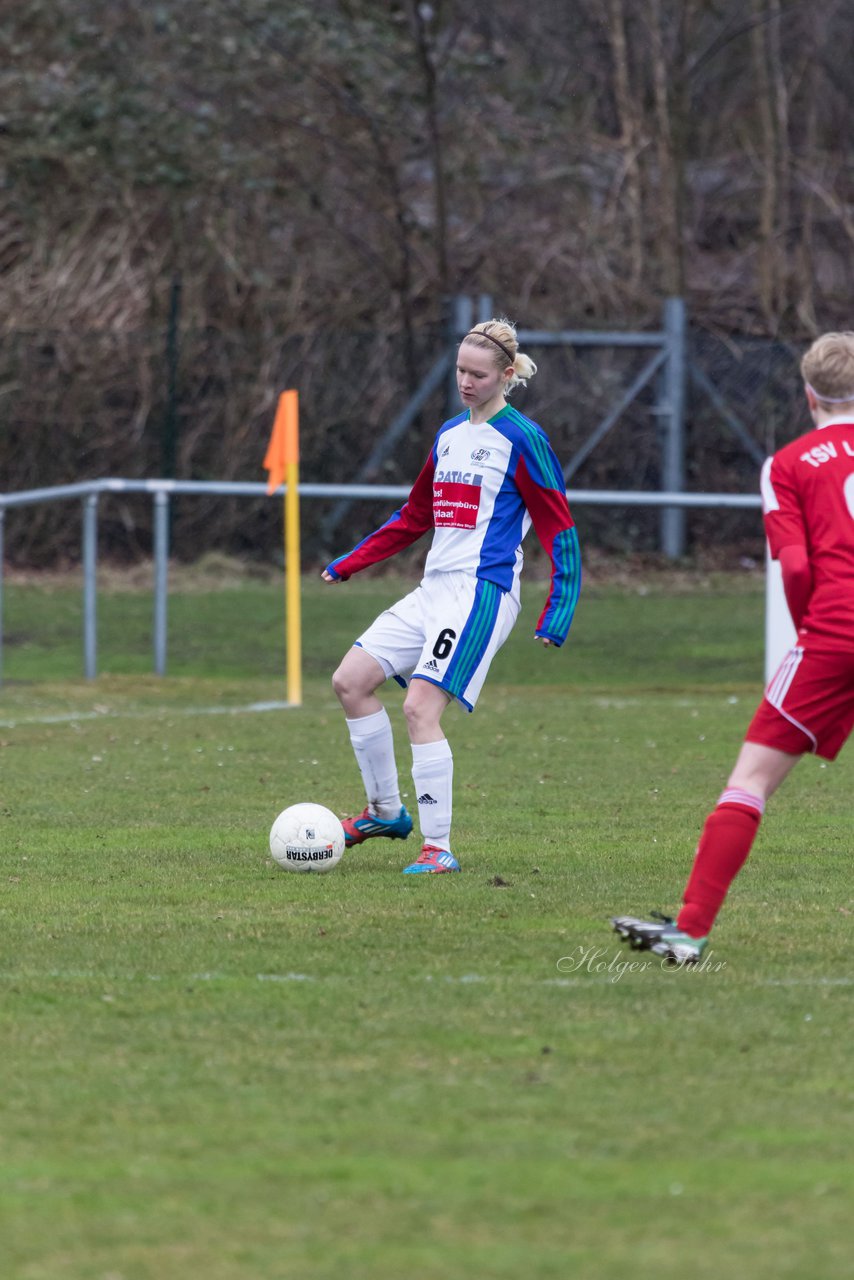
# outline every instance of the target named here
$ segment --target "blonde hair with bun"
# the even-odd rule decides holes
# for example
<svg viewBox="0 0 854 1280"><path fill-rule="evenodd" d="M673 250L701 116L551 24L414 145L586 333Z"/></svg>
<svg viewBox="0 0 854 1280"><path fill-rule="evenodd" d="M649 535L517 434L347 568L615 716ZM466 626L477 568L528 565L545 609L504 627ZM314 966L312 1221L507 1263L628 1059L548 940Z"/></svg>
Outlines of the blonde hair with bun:
<svg viewBox="0 0 854 1280"><path fill-rule="evenodd" d="M506 318L499 318L478 323L462 340L492 353L498 368L505 369L511 364L514 372L507 381L504 394L509 395L516 386L523 385L537 372L537 366L529 356L519 350L515 327L511 321Z"/></svg>

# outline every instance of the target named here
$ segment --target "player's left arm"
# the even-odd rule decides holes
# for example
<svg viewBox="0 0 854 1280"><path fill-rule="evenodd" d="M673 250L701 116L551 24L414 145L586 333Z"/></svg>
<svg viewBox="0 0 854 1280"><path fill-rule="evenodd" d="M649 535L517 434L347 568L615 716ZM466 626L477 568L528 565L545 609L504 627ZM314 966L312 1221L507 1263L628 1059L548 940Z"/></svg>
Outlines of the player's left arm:
<svg viewBox="0 0 854 1280"><path fill-rule="evenodd" d="M804 544L789 544L779 549L778 558L781 567L784 592L790 614L796 629L800 628L806 614L813 587L813 576L807 548Z"/></svg>
<svg viewBox="0 0 854 1280"><path fill-rule="evenodd" d="M392 556L418 539L433 526L432 499L432 485L435 463L435 446L427 459L409 494L406 503L377 530L370 534L349 552L328 564L321 575L325 581L332 583L347 580L351 575Z"/></svg>
<svg viewBox="0 0 854 1280"><path fill-rule="evenodd" d="M766 461L762 469L760 485L763 504L763 519L771 556L780 562L785 597L795 628L799 629L806 613L813 586L813 577L808 548L808 536L797 485L784 461L778 454Z"/></svg>
<svg viewBox="0 0 854 1280"><path fill-rule="evenodd" d="M567 637L575 611L581 586L581 562L577 532L569 509L563 475L556 457L545 439L539 436L520 455L514 478L529 514L537 537L550 559L552 568L549 593L534 634L548 644L560 647Z"/></svg>

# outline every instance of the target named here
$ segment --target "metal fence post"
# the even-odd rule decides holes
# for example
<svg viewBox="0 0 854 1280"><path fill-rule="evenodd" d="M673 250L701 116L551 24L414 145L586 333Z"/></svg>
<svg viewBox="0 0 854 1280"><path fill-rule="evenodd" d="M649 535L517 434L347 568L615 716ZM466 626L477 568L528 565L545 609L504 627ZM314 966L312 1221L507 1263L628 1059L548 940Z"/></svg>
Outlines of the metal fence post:
<svg viewBox="0 0 854 1280"><path fill-rule="evenodd" d="M161 488L154 492L154 617L153 630L154 670L156 674L161 676L165 674L167 645L167 581L168 567L170 506L168 493Z"/></svg>
<svg viewBox="0 0 854 1280"><path fill-rule="evenodd" d="M86 496L83 500L83 535L82 539L83 585L84 674L86 679L95 679L97 674L97 538L98 494L94 493Z"/></svg>
<svg viewBox="0 0 854 1280"><path fill-rule="evenodd" d="M664 311L664 327L667 356L662 379L661 425L663 429L662 450L661 489L665 492L683 492L685 483L684 411L686 374L686 316L684 299L675 297L666 299ZM661 513L660 534L662 551L669 558L679 558L685 554L685 508L665 507Z"/></svg>
<svg viewBox="0 0 854 1280"><path fill-rule="evenodd" d="M470 331L474 322L474 306L471 298L464 295L455 295L452 301L451 321L448 334L448 345L452 354L451 366L447 381L446 402L446 417L451 418L460 411L460 405L456 379L456 347L464 335Z"/></svg>

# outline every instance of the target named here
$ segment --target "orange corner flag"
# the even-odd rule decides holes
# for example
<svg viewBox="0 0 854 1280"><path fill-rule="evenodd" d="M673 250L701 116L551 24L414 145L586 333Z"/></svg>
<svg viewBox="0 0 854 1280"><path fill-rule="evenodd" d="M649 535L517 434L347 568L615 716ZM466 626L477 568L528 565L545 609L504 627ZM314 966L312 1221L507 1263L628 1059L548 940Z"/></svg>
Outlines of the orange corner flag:
<svg viewBox="0 0 854 1280"><path fill-rule="evenodd" d="M268 494L272 494L286 479L288 466L298 462L298 393L295 389L280 393L274 424L262 466L269 472L267 490Z"/></svg>

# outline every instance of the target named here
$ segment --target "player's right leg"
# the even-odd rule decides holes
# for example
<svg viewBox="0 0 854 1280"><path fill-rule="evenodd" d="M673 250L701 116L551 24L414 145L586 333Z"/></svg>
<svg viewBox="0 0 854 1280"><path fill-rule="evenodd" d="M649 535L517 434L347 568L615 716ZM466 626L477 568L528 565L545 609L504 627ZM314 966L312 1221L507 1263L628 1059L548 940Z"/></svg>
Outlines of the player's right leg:
<svg viewBox="0 0 854 1280"><path fill-rule="evenodd" d="M413 822L401 800L391 721L376 691L396 669L393 652L397 637L398 624L390 614L383 614L347 653L332 678L333 688L345 712L349 735L365 789L367 804L360 814L342 819L347 848L375 837L406 839L412 830ZM372 644L371 636L376 644L375 650L370 652L365 643Z"/></svg>
<svg viewBox="0 0 854 1280"><path fill-rule="evenodd" d="M758 830L766 802L801 757L748 740L743 745L727 786L706 820L683 897L683 906L675 920L659 914L651 921L628 916L614 917L611 923L615 931L635 949L648 950L676 964L695 964L702 955L710 932L733 881L746 861Z"/></svg>
<svg viewBox="0 0 854 1280"><path fill-rule="evenodd" d="M378 661L361 647L354 645L347 652L332 677L333 689L348 719L357 719L373 714L383 707L375 691L386 681L386 674Z"/></svg>
<svg viewBox="0 0 854 1280"><path fill-rule="evenodd" d="M854 727L854 664L850 651L816 650L814 645L798 644L786 655L772 679L751 722L734 769L716 807L706 820L677 919L641 920L634 917L613 917L611 926L633 946L666 955L667 946L704 944L732 883L748 857L768 798L775 792L804 753L811 751L833 761Z"/></svg>
<svg viewBox="0 0 854 1280"><path fill-rule="evenodd" d="M706 820L683 896L683 906L677 917L677 928L695 938L707 937L722 906L731 885L746 861L758 831L767 799L773 794L801 757L754 741L746 741L742 746L738 759L715 809Z"/></svg>

